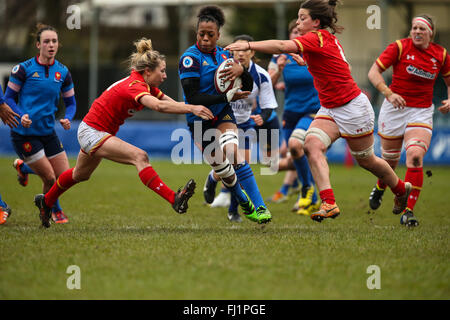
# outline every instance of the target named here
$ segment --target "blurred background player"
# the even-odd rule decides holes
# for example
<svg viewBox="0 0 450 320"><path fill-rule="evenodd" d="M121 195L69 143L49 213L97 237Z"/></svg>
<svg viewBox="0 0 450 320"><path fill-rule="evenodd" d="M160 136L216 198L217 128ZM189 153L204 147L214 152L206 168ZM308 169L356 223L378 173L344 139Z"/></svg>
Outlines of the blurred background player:
<svg viewBox="0 0 450 320"><path fill-rule="evenodd" d="M243 157L248 164L251 158L251 145L257 141L257 133L255 129L255 122L262 126L271 116L278 105L276 101L271 80L267 71L253 61L256 53L252 50L246 51L238 51L232 53L234 58L243 66L248 70L253 79L253 87L250 95L246 98L230 102L236 121L237 127L244 136L240 136L238 149L240 153L245 152L239 157ZM228 210L228 219L233 222L240 222L241 220L238 211L238 201L232 196ZM250 35L239 35L234 38L234 42L246 42L254 40ZM259 115L252 115L252 111L257 103L261 111ZM214 179L218 181L219 177L213 173ZM265 140L271 140L269 135ZM267 132L270 136L271 131Z"/></svg>
<svg viewBox="0 0 450 320"><path fill-rule="evenodd" d="M103 158L120 163L134 165L143 184L169 202L177 213L185 213L188 207L188 201L194 192L195 183L191 178L187 183L184 188L174 193L160 178L149 162L148 154L139 148L126 142L115 136L121 125L136 112L146 107L159 112L178 114L193 113L204 119L211 119L213 116L210 110L200 105L190 105L176 101L161 92L158 88L167 77L165 57L157 51L153 50L151 40L143 38L134 43L137 51L130 56L130 75L114 83L95 100L78 128L78 140L80 144L80 150L75 167L64 171L46 194L35 195L35 203L40 211L41 222L44 227L50 227L49 218L50 209L57 200L60 195L79 182L88 180Z"/></svg>
<svg viewBox="0 0 450 320"><path fill-rule="evenodd" d="M69 169L69 162L65 151L55 131L55 114L58 109L58 104L61 92L66 107L64 119L58 120L65 130L69 130L76 111L75 93L71 75L67 67L55 59L59 45L58 32L51 26L38 24L36 34L36 46L39 51L37 56L17 65L12 69L5 95L5 100L20 117L21 121L18 127L11 129L11 138L15 150L20 159L14 160L14 166L18 173L19 183L25 187L28 182L28 173L35 173L43 180L43 191L47 192L61 173ZM67 223L68 219L57 201L52 208L52 217L55 223ZM18 97L18 103L14 102Z"/></svg>
<svg viewBox="0 0 450 320"><path fill-rule="evenodd" d="M3 90L0 83L0 118L4 124L9 126L11 128L16 127L19 123L16 117L20 116L16 113L5 103L3 95ZM1 194L0 195L0 225L5 223L8 218L11 214L12 210L2 199Z"/></svg>
<svg viewBox="0 0 450 320"><path fill-rule="evenodd" d="M310 72L314 79L314 85L318 92L321 106L307 132L304 146L314 179L320 192L321 203L320 210L311 214L311 219L320 222L326 218L335 218L340 214L340 210L336 203L333 190L330 183L329 168L325 155L328 147L341 136L347 140L352 154L360 166L371 172L386 183L396 196L394 202L393 213L399 213L405 209L408 196L412 188L411 184L398 178L387 162L377 157L373 151L373 144L374 112L369 100L361 91L352 78L349 65L345 58L342 48L337 38L325 29L330 28L333 33L342 31L342 27L336 25L337 17L335 10L337 1L307 0L301 4L298 14L297 25L301 35L293 40L272 40L253 42L246 44L237 43L229 45L225 49L234 50L246 50L251 49L269 54L296 53L302 54L304 58L298 57L298 62L306 61Z"/></svg>
<svg viewBox="0 0 450 320"><path fill-rule="evenodd" d="M378 123L378 133L381 138L382 156L394 170L399 163L403 142L405 143L407 172L406 170L405 181L410 182L413 188L408 199L407 207L402 213L400 222L408 226L418 226L418 221L413 212L416 203L423 185L423 159L429 147L432 135L434 105L432 102L434 85L439 73L441 73L447 86L447 93L450 98L450 58L447 50L432 41L435 34L435 27L432 19L427 15L421 15L413 18L409 38L399 40L389 45L372 66L368 74L369 80L385 97L380 112ZM383 181L379 179L372 191L369 202L372 209L377 209L381 204L386 185ZM381 73L392 66L393 70L392 84L387 87ZM450 99L442 101L442 106L438 109L443 113L448 113L450 106Z"/></svg>
<svg viewBox="0 0 450 320"><path fill-rule="evenodd" d="M224 94L219 94L215 88L214 81L214 75L219 65L230 57L230 53L217 46L217 42L220 36L220 28L225 24L225 18L222 10L216 6L207 6L201 8L197 16L196 44L192 45L182 54L179 64L179 74L184 94L184 98L187 103L201 104L207 106L214 115L214 119L205 121L194 115L187 114L187 120L194 142L200 149L213 170L207 177L204 188L204 195L206 203L211 204L214 200L217 181L212 173L215 172L239 203L246 218L259 223L266 223L271 221L271 213L266 207L258 188L252 171L245 159L240 159L237 151L239 143L235 118L229 102L249 97L252 86L252 78L246 69L235 61L230 68L223 70L222 74L225 79L234 79L241 76L243 92L239 87L233 88ZM211 137L205 137L209 132L213 133ZM196 137L201 135L201 141Z"/></svg>
<svg viewBox="0 0 450 320"><path fill-rule="evenodd" d="M293 209L299 214L308 215L318 209L320 204L315 191L314 182L303 148L306 132L320 107L320 103L317 91L314 86L313 79L306 66L298 63L298 55L294 54L281 54L273 58L269 67L269 71L275 84L283 75L284 85L285 100L282 125L283 135L286 142L296 170L295 172L287 171L289 176L297 177L301 180L302 188L299 198ZM290 22L288 28L290 41L296 38L300 35L295 18ZM285 198L288 192L286 184L279 191Z"/></svg>

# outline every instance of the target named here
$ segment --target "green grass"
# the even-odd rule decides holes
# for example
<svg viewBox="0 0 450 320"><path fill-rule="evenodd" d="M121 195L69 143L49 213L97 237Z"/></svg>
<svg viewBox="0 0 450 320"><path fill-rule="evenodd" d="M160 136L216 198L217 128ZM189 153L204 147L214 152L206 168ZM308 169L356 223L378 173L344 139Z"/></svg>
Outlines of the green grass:
<svg viewBox="0 0 450 320"><path fill-rule="evenodd" d="M399 217L391 214L392 194L387 191L383 204L376 213L369 213L368 197L375 180L369 173L357 167L350 169L335 165L331 167L331 179L342 214L336 219L318 223L290 212L294 199L286 203L269 205L275 219L264 228L246 220L239 224L230 224L226 218L226 208L212 209L203 205L202 189L205 175L210 169L205 165L175 165L162 161L154 161L153 166L167 184L175 190L190 177L196 178L198 185L187 214L179 215L162 199L142 185L134 167L104 161L90 180L75 186L61 198L61 203L71 222L65 225L54 225L49 229L42 229L33 200L34 195L41 192L41 181L35 176L30 176L30 185L23 189L16 181L16 175L11 165L14 158L0 158L0 194L13 210L12 216L0 229L0 299L281 299L450 299L449 238L450 212L447 206L450 167L432 167L433 176L424 178L424 187L415 211L421 225L416 229L407 229L399 224ZM283 174L261 177L257 165L254 169L263 197L267 198L281 185ZM68 290L66 268L75 264L81 268L81 290ZM381 271L381 290L369 290L365 284L369 276L366 272L369 265L378 265ZM406 169L401 168L397 170L402 178Z"/></svg>

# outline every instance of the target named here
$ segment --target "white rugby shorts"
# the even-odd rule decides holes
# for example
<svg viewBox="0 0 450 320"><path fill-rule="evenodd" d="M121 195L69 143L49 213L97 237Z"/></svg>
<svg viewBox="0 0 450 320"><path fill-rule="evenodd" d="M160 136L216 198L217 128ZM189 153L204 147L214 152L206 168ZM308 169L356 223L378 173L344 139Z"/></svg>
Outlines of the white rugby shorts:
<svg viewBox="0 0 450 320"><path fill-rule="evenodd" d="M82 121L79 126L77 134L79 143L80 145L81 151L89 155L93 154L102 146L104 142L112 136L110 133L104 132L91 127Z"/></svg>
<svg viewBox="0 0 450 320"><path fill-rule="evenodd" d="M430 107L426 108L404 107L403 109L396 108L386 99L384 99L380 112L378 120L378 133L382 138L390 140L401 139L405 132L411 129L422 129L427 130L432 134L434 105L432 104Z"/></svg>
<svg viewBox="0 0 450 320"><path fill-rule="evenodd" d="M342 106L334 108L329 108L321 107L317 113L314 119L321 119L330 120L336 123L343 138L359 138L373 134L375 114L374 113L373 108L369 100L365 94L362 93L348 103Z"/></svg>

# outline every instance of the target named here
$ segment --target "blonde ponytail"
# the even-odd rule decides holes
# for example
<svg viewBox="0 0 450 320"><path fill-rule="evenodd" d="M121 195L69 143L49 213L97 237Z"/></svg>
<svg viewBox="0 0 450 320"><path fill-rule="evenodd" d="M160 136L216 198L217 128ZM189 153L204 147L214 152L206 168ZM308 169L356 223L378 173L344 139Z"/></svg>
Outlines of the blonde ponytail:
<svg viewBox="0 0 450 320"><path fill-rule="evenodd" d="M134 47L135 45L137 51L132 54L129 59L130 69L139 72L141 72L148 68L152 71L159 66L160 62L165 60L165 56L161 54L157 51L153 49L151 40L146 38L142 38L134 42Z"/></svg>

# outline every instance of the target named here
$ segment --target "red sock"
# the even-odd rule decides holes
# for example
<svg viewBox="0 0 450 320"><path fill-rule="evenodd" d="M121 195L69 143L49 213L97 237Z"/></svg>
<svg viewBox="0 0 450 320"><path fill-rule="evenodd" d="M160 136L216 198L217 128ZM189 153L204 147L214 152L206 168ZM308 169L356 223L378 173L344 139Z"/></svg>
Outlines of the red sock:
<svg viewBox="0 0 450 320"><path fill-rule="evenodd" d="M335 199L334 194L332 189L331 188L329 189L321 190L319 194L322 201L323 202L330 204L335 204Z"/></svg>
<svg viewBox="0 0 450 320"><path fill-rule="evenodd" d="M145 185L152 190L172 204L174 203L175 197L175 192L168 187L159 177L155 170L150 166L143 169L139 172L139 176L144 185Z"/></svg>
<svg viewBox="0 0 450 320"><path fill-rule="evenodd" d="M72 179L72 177L74 168L72 168L65 171L58 177L56 181L51 188L45 195L45 202L47 206L52 207L60 196L63 193L78 182Z"/></svg>
<svg viewBox="0 0 450 320"><path fill-rule="evenodd" d="M421 190L423 185L423 168L421 167L419 168L407 168L407 171L405 177L405 181L407 181L411 183L413 187L413 188L408 199L407 208L408 208L412 211L418 199Z"/></svg>
<svg viewBox="0 0 450 320"><path fill-rule="evenodd" d="M378 179L377 181L377 185L379 189L384 189L382 190L386 189L387 186L382 180Z"/></svg>
<svg viewBox="0 0 450 320"><path fill-rule="evenodd" d="M391 188L392 192L397 196L399 196L404 195L406 191L405 188L405 184L400 178L397 184L394 188Z"/></svg>

